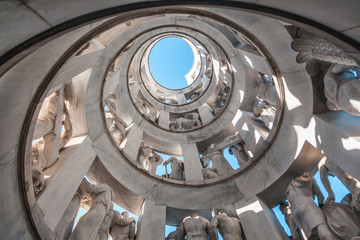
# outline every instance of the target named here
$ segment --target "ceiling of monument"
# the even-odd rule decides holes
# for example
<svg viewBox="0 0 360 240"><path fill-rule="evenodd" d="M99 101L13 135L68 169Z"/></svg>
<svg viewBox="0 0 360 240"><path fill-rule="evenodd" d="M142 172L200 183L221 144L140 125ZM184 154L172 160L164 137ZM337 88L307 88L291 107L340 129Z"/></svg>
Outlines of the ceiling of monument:
<svg viewBox="0 0 360 240"><path fill-rule="evenodd" d="M26 137L21 154L23 170L22 177L26 185L26 196L29 206L39 206L31 210L37 226L45 223L50 229L54 229L67 205L53 200L54 194L65 195L63 202L69 203L85 175L94 183L106 183L113 189L115 203L127 210L138 214L145 198L169 208L167 223L176 223L186 213L197 210L203 211L205 215L215 208L230 209L234 202L250 198L265 190L279 192L278 197L266 197L269 205L282 201L282 182L299 169L311 171L323 154L313 146L327 128L315 129L327 125L335 112L340 117L354 122L354 130L359 124L354 118L360 115L358 106L340 97L346 94L333 96L331 90L339 76L342 82L347 82L358 78L358 53L347 52L313 34L309 28L259 14L228 9L205 7L200 8L166 7L150 11L137 11L116 15L71 29L45 42L21 61L13 65L9 71L15 72L44 64L42 83L31 88L32 99L23 133ZM194 56L193 64L186 76L187 86L179 89L170 89L157 82L150 70L149 60L152 49L159 41L169 37L178 37L188 44ZM59 205L61 210L55 213L53 209ZM324 114L317 118L313 118L317 114Z"/></svg>

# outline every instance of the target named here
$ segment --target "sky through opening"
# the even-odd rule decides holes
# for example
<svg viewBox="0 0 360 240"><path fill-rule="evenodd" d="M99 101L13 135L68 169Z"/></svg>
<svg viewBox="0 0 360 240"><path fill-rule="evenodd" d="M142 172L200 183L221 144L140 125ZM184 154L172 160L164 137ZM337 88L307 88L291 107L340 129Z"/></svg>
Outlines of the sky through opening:
<svg viewBox="0 0 360 240"><path fill-rule="evenodd" d="M150 53L149 58L149 65L150 71L154 79L161 85L167 88L172 89L180 89L188 86L185 76L190 70L193 64L194 56L190 46L183 40L177 37L168 37L161 40L155 44Z"/></svg>

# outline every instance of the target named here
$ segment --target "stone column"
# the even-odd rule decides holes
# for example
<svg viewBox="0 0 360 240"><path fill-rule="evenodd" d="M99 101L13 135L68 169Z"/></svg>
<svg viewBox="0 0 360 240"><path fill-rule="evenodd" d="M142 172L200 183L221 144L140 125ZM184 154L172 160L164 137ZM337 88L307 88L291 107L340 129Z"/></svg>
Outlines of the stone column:
<svg viewBox="0 0 360 240"><path fill-rule="evenodd" d="M184 167L185 177L186 183L201 183L204 181L201 169L201 163L198 150L196 144L192 143L194 144L183 144L181 145L184 162Z"/></svg>
<svg viewBox="0 0 360 240"><path fill-rule="evenodd" d="M72 148L65 154L65 158L60 156L61 165L52 166L57 168L55 169L48 169L45 172L45 176L49 170L54 174L49 174L52 178L41 194L37 202L38 205L44 214L44 222L48 225L51 230L54 230L78 188L81 182L94 160L95 160L96 154L93 150L91 145L91 141L88 136L82 143Z"/></svg>
<svg viewBox="0 0 360 240"><path fill-rule="evenodd" d="M214 117L208 105L205 102L205 104L199 107L198 110L203 126L204 125L212 121Z"/></svg>
<svg viewBox="0 0 360 240"><path fill-rule="evenodd" d="M178 104L185 104L186 103L186 99L184 94L180 94L178 95L177 96Z"/></svg>
<svg viewBox="0 0 360 240"><path fill-rule="evenodd" d="M170 117L168 112L163 111L162 109L159 114L158 125L163 128L165 129L169 129L169 121L170 121L169 117Z"/></svg>
<svg viewBox="0 0 360 240"><path fill-rule="evenodd" d="M274 240L284 240L289 238L282 228L278 220L272 210L263 202L257 197L253 197L253 198L247 201L244 200L234 203L235 208L238 216L240 220L247 240L257 240L261 239Z"/></svg>
<svg viewBox="0 0 360 240"><path fill-rule="evenodd" d="M153 239L164 239L165 237L166 214L166 206L156 205L154 201L150 200L145 200L144 202L138 222L136 240Z"/></svg>

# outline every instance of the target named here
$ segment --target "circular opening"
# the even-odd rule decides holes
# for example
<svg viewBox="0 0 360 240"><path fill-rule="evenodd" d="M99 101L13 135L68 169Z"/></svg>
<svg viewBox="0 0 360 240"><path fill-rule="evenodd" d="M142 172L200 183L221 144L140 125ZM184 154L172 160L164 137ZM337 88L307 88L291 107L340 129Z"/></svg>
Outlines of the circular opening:
<svg viewBox="0 0 360 240"><path fill-rule="evenodd" d="M188 43L182 39L177 37L167 37L157 42L151 50L149 57L149 68L152 75L155 80L161 85L166 88L171 89L180 89L186 87L192 83L192 78L187 81L186 76L192 68L194 60L194 55L192 50Z"/></svg>

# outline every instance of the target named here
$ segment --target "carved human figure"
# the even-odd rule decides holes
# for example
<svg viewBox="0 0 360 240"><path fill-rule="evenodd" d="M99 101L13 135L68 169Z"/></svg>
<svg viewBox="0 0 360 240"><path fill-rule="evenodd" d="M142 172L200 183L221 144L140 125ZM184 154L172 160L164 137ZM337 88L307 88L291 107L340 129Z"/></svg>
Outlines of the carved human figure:
<svg viewBox="0 0 360 240"><path fill-rule="evenodd" d="M271 78L267 78L264 74L259 73L261 81L257 91L256 96L257 101L253 108L253 115L256 119L257 118L261 116L262 121L270 128L272 127L273 122L275 118L276 110L277 103L279 98L275 87Z"/></svg>
<svg viewBox="0 0 360 240"><path fill-rule="evenodd" d="M203 178L206 180L216 178L220 176L218 173L217 169L215 168L202 168L201 171L202 169Z"/></svg>
<svg viewBox="0 0 360 240"><path fill-rule="evenodd" d="M127 129L127 124L119 117L117 116L116 107L116 98L114 94L109 94L105 99L105 103L109 110L110 111L105 111L105 113L107 121L107 126L108 126L112 136L117 144L120 144L122 140L126 137L127 132L126 127Z"/></svg>
<svg viewBox="0 0 360 240"><path fill-rule="evenodd" d="M210 231L210 222L206 219L205 218L200 216L196 213L195 213L190 216L186 217L180 224L180 228L184 229L184 235L186 235L186 239L189 240L207 240L209 239Z"/></svg>
<svg viewBox="0 0 360 240"><path fill-rule="evenodd" d="M157 123L158 116L159 114L157 110L153 107L152 107L147 103L143 100L139 98L137 98L134 102L135 105L139 111L141 113L150 120L156 123Z"/></svg>
<svg viewBox="0 0 360 240"><path fill-rule="evenodd" d="M175 121L171 121L170 124L170 129L175 131L191 129L199 126L202 124L198 113L188 113L184 115L184 117L177 118Z"/></svg>
<svg viewBox="0 0 360 240"><path fill-rule="evenodd" d="M33 187L35 195L39 194L43 189L45 186L45 182L44 175L43 171L46 166L46 160L44 155L43 154L43 140L36 140L32 145L32 157L33 157L31 169L32 173L32 177Z"/></svg>
<svg viewBox="0 0 360 240"><path fill-rule="evenodd" d="M213 113L215 117L221 110L225 104L229 96L231 88L224 82L223 81L220 85L219 89L218 94L215 99L212 105Z"/></svg>
<svg viewBox="0 0 360 240"><path fill-rule="evenodd" d="M307 71L313 78L320 69L323 73L317 76L323 77L324 82L324 92L327 99L327 104L329 109L335 111L343 110L353 115L360 116L360 106L359 102L360 84L358 80L359 64L352 58L348 56L343 50L323 39L320 39L302 30L300 30L298 35L300 36L294 40L291 45L295 51L299 52L295 60L300 63L307 62ZM315 71L309 71L312 67L316 67ZM332 66L328 64L332 62Z"/></svg>
<svg viewBox="0 0 360 240"><path fill-rule="evenodd" d="M229 154L234 155L236 155L235 156L240 167L240 168L244 168L249 162L249 157L245 151L243 144L245 143L241 142L230 146L228 152L229 150Z"/></svg>
<svg viewBox="0 0 360 240"><path fill-rule="evenodd" d="M176 104L178 103L177 99L174 98L170 96L166 95L161 95L163 96L158 96L158 99L163 102L170 104Z"/></svg>
<svg viewBox="0 0 360 240"><path fill-rule="evenodd" d="M201 96L202 90L203 92L202 88L199 88L195 91L194 91L193 95L192 95L190 100L192 101L197 99Z"/></svg>
<svg viewBox="0 0 360 240"><path fill-rule="evenodd" d="M63 123L63 113L64 99L63 95L64 91L62 89L50 95L43 101L34 130L33 139L37 139L35 142L39 157L45 159L46 164L42 169L49 167L53 165L57 159L58 153L60 148L64 146L66 141L61 142L61 127Z"/></svg>
<svg viewBox="0 0 360 240"><path fill-rule="evenodd" d="M142 142L139 149L138 161L138 165L142 168L146 170L148 170L149 163L149 159L152 153L152 151L150 147L146 146L144 142Z"/></svg>
<svg viewBox="0 0 360 240"><path fill-rule="evenodd" d="M356 236L360 236L360 203L359 199L360 193L360 182L356 179L352 177L334 163L324 157L319 164L321 180L322 180L323 184L329 195L326 201L325 205L322 209L326 216L327 222L329 226L332 231L338 238L343 239L351 239ZM342 183L349 189L351 201L349 202L342 201L342 203L335 203L335 196L332 190L328 177L330 175L337 176Z"/></svg>
<svg viewBox="0 0 360 240"><path fill-rule="evenodd" d="M150 175L156 175L156 173L158 165L161 165L164 160L163 159L160 155L154 152L152 152L152 153L148 159L149 160L148 171Z"/></svg>
<svg viewBox="0 0 360 240"><path fill-rule="evenodd" d="M360 83L358 75L360 72L360 68L357 66L349 66L337 64L334 64L329 67L324 77L324 92L327 99L327 104L330 110L336 111L343 110L353 115L360 116Z"/></svg>
<svg viewBox="0 0 360 240"><path fill-rule="evenodd" d="M64 110L63 117L63 121L62 123L64 131L61 134L60 149L64 147L71 138L73 133L72 129L72 125L71 125L69 113L67 107L65 107ZM71 106L70 104L67 105ZM74 99L73 101L75 101ZM75 104L74 102L73 104Z"/></svg>
<svg viewBox="0 0 360 240"><path fill-rule="evenodd" d="M31 168L32 174L33 187L35 195L39 194L43 189L45 186L45 182L44 175L43 171L39 165L39 164L34 163Z"/></svg>
<svg viewBox="0 0 360 240"><path fill-rule="evenodd" d="M218 240L219 238L218 239L217 228L224 240L243 240L242 235L242 230L240 221L236 218L227 216L227 215L224 211L220 210L219 209L219 214L213 217L211 221L210 228L210 235L212 240Z"/></svg>
<svg viewBox="0 0 360 240"><path fill-rule="evenodd" d="M212 167L217 169L218 176L219 175L227 175L233 171L232 167L231 166L224 156L222 151L220 150L215 149L215 145L211 144L208 148L205 154L201 157L201 161L204 168L208 167L209 162L212 162Z"/></svg>
<svg viewBox="0 0 360 240"><path fill-rule="evenodd" d="M58 115L58 110L60 109L60 105L62 104L60 101L59 91L57 91L48 96L43 102L42 106L41 106L40 110L34 130L33 139L37 139L44 136L49 133L54 127L55 119Z"/></svg>
<svg viewBox="0 0 360 240"><path fill-rule="evenodd" d="M324 156L319 163L319 167L321 180L325 188L328 193L328 198L326 199L326 203L330 202L335 200L335 196L330 184L329 179L328 180L329 175L333 177L336 176L344 185L356 199L356 196L360 190L360 181L354 178L330 160ZM360 208L354 203L355 205L351 207L358 213L360 213Z"/></svg>
<svg viewBox="0 0 360 240"><path fill-rule="evenodd" d="M105 184L93 185L89 183L82 186L83 190L84 191L90 194L91 198L91 204L90 208L87 213L82 216L71 235L69 239L72 240L84 239L95 240L101 225L106 215L110 208L113 195L112 190L109 186Z"/></svg>
<svg viewBox="0 0 360 240"><path fill-rule="evenodd" d="M169 234L166 238L165 240L183 240L183 234L184 236L183 229L182 230L180 226L179 226L177 226L176 230L170 233Z"/></svg>
<svg viewBox="0 0 360 240"><path fill-rule="evenodd" d="M69 83L64 86L65 96L65 98L66 108L69 109L73 110L77 108L78 104L78 98L77 98L75 90L72 82Z"/></svg>
<svg viewBox="0 0 360 240"><path fill-rule="evenodd" d="M97 234L96 240L107 240L108 238L108 233L113 221L115 220L115 212L117 212L113 210L113 205L112 202L109 210L105 216L101 224ZM123 221L121 217L118 219L117 220L121 223Z"/></svg>
<svg viewBox="0 0 360 240"><path fill-rule="evenodd" d="M113 240L135 240L135 220L134 218L130 218L129 214L127 212L123 212L121 215L122 222L118 221L111 226L109 232L109 233ZM118 212L115 213L116 216L117 214L117 218L121 218Z"/></svg>
<svg viewBox="0 0 360 240"><path fill-rule="evenodd" d="M171 172L168 178L182 181L184 180L184 164L179 158L175 157L171 157L162 164L165 166L167 166L170 162L171 166Z"/></svg>
<svg viewBox="0 0 360 240"><path fill-rule="evenodd" d="M320 206L322 206L324 202L324 197L320 190L319 186L317 184L315 179L307 171L304 174L291 180L287 188L287 196L294 219L297 226L305 233L306 237L309 237L312 233L313 230L316 230L320 240L334 240L336 239L330 230L326 222L325 216L321 209L315 204L314 199L314 194L318 197L318 201Z"/></svg>
<svg viewBox="0 0 360 240"><path fill-rule="evenodd" d="M86 191L90 189L88 185L91 184L84 178L80 185L69 204L60 220L55 229L53 233L54 240L68 240L72 232L74 224L79 208L81 207L87 210L90 208L92 202L91 193Z"/></svg>
<svg viewBox="0 0 360 240"><path fill-rule="evenodd" d="M295 222L294 217L292 214L291 209L288 203L284 202L285 203L280 203L280 210L284 216L285 218L285 220L290 229L292 237L292 239L296 240L300 240L301 239L299 234L296 230L296 226Z"/></svg>

